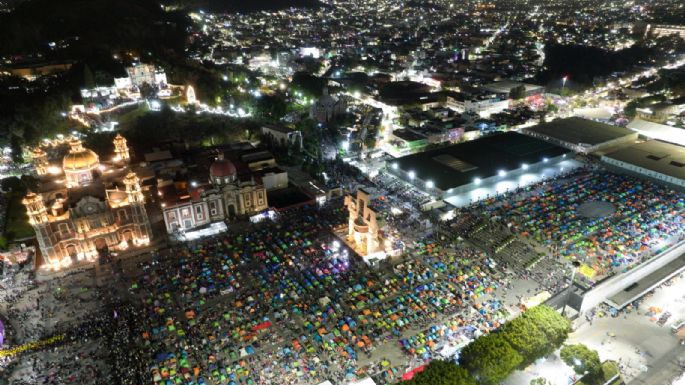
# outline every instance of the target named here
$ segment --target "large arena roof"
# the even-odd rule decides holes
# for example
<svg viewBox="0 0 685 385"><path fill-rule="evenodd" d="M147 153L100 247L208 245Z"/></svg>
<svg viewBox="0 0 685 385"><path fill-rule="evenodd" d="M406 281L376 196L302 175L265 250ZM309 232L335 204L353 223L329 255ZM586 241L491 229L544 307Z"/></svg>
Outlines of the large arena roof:
<svg viewBox="0 0 685 385"><path fill-rule="evenodd" d="M584 145L595 146L607 142L619 139L627 136L634 135L634 132L626 128L607 124L577 117L570 117L572 118L558 119L532 127L526 128L525 131L535 134L555 139L561 142L569 143L575 145Z"/></svg>
<svg viewBox="0 0 685 385"><path fill-rule="evenodd" d="M603 159L611 159L628 164L636 166L642 169L652 171L670 177L685 180L685 148L677 145L655 140L634 144L604 155Z"/></svg>
<svg viewBox="0 0 685 385"><path fill-rule="evenodd" d="M552 158L565 154L568 150L542 140L513 132L508 132L484 137L474 140L399 158L394 161L398 166L393 166L407 173L412 172L423 181L431 180L437 188L444 191L452 188L470 183L476 178L482 179L497 175L501 171L506 172L520 168L524 165L531 165L541 162L546 158Z"/></svg>

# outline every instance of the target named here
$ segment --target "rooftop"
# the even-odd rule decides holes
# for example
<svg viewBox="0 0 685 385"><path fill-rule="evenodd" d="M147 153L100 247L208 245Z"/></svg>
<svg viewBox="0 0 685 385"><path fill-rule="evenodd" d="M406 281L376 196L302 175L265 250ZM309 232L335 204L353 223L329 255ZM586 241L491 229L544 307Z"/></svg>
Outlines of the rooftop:
<svg viewBox="0 0 685 385"><path fill-rule="evenodd" d="M399 158L395 161L400 169L406 172L414 171L417 177L425 181L429 180L433 181L436 187L444 191L452 188L470 183L476 178L485 178L497 175L500 170L508 171L520 168L522 164L532 165L541 161L545 158L552 158L567 153L566 149L535 138L513 132L508 132L484 137L477 140L462 143Z"/></svg>
<svg viewBox="0 0 685 385"><path fill-rule="evenodd" d="M677 145L655 140L645 142L637 143L607 154L603 157L614 159L665 175L680 179L685 179L685 148Z"/></svg>
<svg viewBox="0 0 685 385"><path fill-rule="evenodd" d="M577 145L582 144L596 145L624 137L634 133L626 128L607 124L576 117L557 119L550 122L527 128L525 131L549 137L560 141Z"/></svg>
<svg viewBox="0 0 685 385"><path fill-rule="evenodd" d="M507 80L502 80L502 81L486 84L482 88L486 90L491 92L502 93L509 93L512 88L522 85L525 87L525 93L538 92L542 92L544 89L544 87L538 85L523 83Z"/></svg>
<svg viewBox="0 0 685 385"><path fill-rule="evenodd" d="M645 136L651 139L655 139L680 145L685 145L685 129L674 127L668 125L660 124L639 119L635 119L627 125L628 128L635 131L641 135Z"/></svg>

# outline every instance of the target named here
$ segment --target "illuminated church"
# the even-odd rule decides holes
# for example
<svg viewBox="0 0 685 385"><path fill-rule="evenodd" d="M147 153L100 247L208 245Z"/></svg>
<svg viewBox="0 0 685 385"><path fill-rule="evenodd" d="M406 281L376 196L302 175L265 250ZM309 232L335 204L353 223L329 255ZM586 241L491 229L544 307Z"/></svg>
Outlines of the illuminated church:
<svg viewBox="0 0 685 385"><path fill-rule="evenodd" d="M186 181L158 186L166 229L169 234L194 230L211 224L233 219L237 217L246 217L260 213L268 209L268 203L266 190L263 180L249 169L240 172L234 163L230 160L225 158L223 153L219 153L216 160L209 166L209 177L207 182L196 182L190 184Z"/></svg>
<svg viewBox="0 0 685 385"><path fill-rule="evenodd" d="M111 162L102 162L97 154L83 146L79 139L69 140L69 150L62 160L61 166L51 165L46 152L38 147L33 153L33 162L40 181L38 191L28 193L23 200L30 222L36 233L39 247L46 265L55 269L73 264L93 261L110 251L120 251L149 244L152 234L139 177L128 165L130 158L126 139L119 135L114 138L114 155Z"/></svg>

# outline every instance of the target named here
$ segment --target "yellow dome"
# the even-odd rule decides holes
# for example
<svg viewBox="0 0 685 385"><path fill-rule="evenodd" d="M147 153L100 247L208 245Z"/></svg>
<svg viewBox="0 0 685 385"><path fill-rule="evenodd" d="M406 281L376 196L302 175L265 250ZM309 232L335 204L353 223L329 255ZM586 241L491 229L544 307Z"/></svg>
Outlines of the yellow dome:
<svg viewBox="0 0 685 385"><path fill-rule="evenodd" d="M63 158L63 169L66 171L80 171L93 169L99 165L99 157L91 150L84 148L79 140L72 140L70 143L71 148L69 153Z"/></svg>

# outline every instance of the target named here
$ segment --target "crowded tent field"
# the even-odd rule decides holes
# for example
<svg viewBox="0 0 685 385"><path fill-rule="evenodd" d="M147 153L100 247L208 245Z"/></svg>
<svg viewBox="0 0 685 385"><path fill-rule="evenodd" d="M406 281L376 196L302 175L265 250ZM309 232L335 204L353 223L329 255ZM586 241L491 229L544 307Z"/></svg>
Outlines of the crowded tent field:
<svg viewBox="0 0 685 385"><path fill-rule="evenodd" d="M508 311L492 294L503 279L485 254L465 245L443 246L428 240L412 243L406 261L387 269L373 270L335 238L330 230L343 223L344 211L337 206L320 210L304 209L282 213L276 222L256 225L248 232L231 233L174 247L172 254L142 265L143 275L130 282L130 292L143 306L133 314L145 327L137 338L137 355L145 365L143 376L160 385L181 383L218 384L317 384L328 379L337 382L372 376L383 383L398 381L408 367L408 360L414 357L420 361L453 353L458 345L464 345L477 333L492 330L508 317ZM393 350L404 356L402 362L390 358Z"/></svg>
<svg viewBox="0 0 685 385"><path fill-rule="evenodd" d="M586 166L549 180L506 194L493 197L478 203L472 209L483 213L493 221L505 223L508 228L530 242L546 247L552 256L582 262L579 272L588 285L602 278L625 270L657 254L682 239L685 228L685 200L683 194L658 183L608 171L598 166Z"/></svg>

